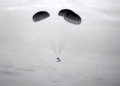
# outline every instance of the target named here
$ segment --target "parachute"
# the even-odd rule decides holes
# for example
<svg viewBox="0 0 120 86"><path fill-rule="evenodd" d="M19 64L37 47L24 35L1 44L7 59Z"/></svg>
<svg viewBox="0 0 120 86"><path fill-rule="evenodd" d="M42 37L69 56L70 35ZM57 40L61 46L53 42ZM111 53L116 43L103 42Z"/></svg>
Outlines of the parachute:
<svg viewBox="0 0 120 86"><path fill-rule="evenodd" d="M82 20L80 16L71 10L69 9L63 9L59 11L58 16L62 16L60 17L65 18L63 19L72 24L78 25L81 24L81 20ZM58 29L55 29L55 38L54 39L55 43L55 47L53 47L54 50L57 55L58 58L60 54L63 46L62 45L64 44L60 45L59 42L59 34L58 36L59 32ZM50 15L48 12L44 11L40 11L36 13L35 13L32 18L33 18L34 23L35 22L38 22L44 19L49 17ZM58 61L60 61L59 58Z"/></svg>
<svg viewBox="0 0 120 86"><path fill-rule="evenodd" d="M71 12L67 13L64 17L64 19L70 23L78 25L81 23L81 17L75 13L74 12Z"/></svg>
<svg viewBox="0 0 120 86"><path fill-rule="evenodd" d="M71 10L69 9L63 9L59 11L58 15L64 17L64 19L68 22L73 24L78 25L81 23L81 17L77 14Z"/></svg>
<svg viewBox="0 0 120 86"><path fill-rule="evenodd" d="M36 13L33 15L33 21L36 22L40 21L50 16L51 15L47 12L45 11L41 11Z"/></svg>
<svg viewBox="0 0 120 86"><path fill-rule="evenodd" d="M65 13L72 12L74 11L67 9L62 9L64 10L60 10L58 14L58 15L63 17L67 14Z"/></svg>

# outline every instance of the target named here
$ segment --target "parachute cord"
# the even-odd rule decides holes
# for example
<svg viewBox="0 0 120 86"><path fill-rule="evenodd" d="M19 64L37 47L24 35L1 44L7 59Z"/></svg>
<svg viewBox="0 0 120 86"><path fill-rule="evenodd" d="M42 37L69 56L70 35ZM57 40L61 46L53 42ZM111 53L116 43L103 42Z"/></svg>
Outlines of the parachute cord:
<svg viewBox="0 0 120 86"><path fill-rule="evenodd" d="M54 37L55 35L55 40L56 52L57 57L59 57L61 52L59 45L60 47L60 45L59 32L59 28L55 28L55 32Z"/></svg>
<svg viewBox="0 0 120 86"><path fill-rule="evenodd" d="M51 47L56 55L57 54L57 50L56 49L55 43L53 39L53 33L52 33L52 35L49 36L49 37L46 36L47 40L50 43ZM45 35L46 35L46 32ZM53 32L53 31L52 31ZM51 38L52 38L52 39ZM51 40L50 39L51 39Z"/></svg>

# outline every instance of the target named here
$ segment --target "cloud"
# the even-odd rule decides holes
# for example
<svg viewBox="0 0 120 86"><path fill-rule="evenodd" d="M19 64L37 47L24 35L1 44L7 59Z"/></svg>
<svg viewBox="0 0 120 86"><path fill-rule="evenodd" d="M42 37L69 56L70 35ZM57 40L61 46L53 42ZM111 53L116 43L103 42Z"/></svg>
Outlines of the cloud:
<svg viewBox="0 0 120 86"><path fill-rule="evenodd" d="M55 8L68 7L72 8L70 7L74 7L73 4L68 2L69 1L64 0L60 1L62 0L59 0L55 1L57 0L52 1L44 0L37 0L33 2L32 0L27 0L23 1L25 0L18 1L12 0L13 1L9 0L10 1L2 1L3 5L2 3L2 6L0 6L1 7L0 10L21 10L22 8L22 10L26 9L24 10L33 8L38 7L42 7L46 6L48 8L54 7Z"/></svg>
<svg viewBox="0 0 120 86"><path fill-rule="evenodd" d="M32 69L26 69L22 68L20 69L16 69L14 70L18 70L29 71L36 71Z"/></svg>
<svg viewBox="0 0 120 86"><path fill-rule="evenodd" d="M53 81L54 83L61 82L63 81Z"/></svg>
<svg viewBox="0 0 120 86"><path fill-rule="evenodd" d="M14 68L11 66L0 66L0 67L5 68Z"/></svg>
<svg viewBox="0 0 120 86"><path fill-rule="evenodd" d="M8 71L0 71L0 74L9 75L22 75L22 74L18 72Z"/></svg>

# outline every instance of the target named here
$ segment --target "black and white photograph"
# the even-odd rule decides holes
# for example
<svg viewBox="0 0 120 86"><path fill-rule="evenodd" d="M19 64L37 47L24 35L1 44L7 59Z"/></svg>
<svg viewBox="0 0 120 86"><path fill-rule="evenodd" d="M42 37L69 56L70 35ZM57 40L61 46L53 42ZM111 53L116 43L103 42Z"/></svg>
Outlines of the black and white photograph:
<svg viewBox="0 0 120 86"><path fill-rule="evenodd" d="M120 0L0 0L0 86L120 86Z"/></svg>

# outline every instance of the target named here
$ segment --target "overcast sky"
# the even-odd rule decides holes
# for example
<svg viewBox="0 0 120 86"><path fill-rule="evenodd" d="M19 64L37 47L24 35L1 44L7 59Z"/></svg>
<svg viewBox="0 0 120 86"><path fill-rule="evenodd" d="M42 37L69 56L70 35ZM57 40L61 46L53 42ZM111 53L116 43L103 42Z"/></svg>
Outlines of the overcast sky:
<svg viewBox="0 0 120 86"><path fill-rule="evenodd" d="M101 86L119 86L120 76L120 43L120 27L120 0L99 0L56 0L51 1L43 0L38 0L34 1L30 0L1 0L0 3L0 63L0 86L49 86L47 85L56 86L66 86L70 85L71 86L75 85L76 86L96 86L94 85ZM66 8L72 10L81 16L82 20L81 25L74 25L69 23L65 21L62 17L58 16L58 12L62 9L66 9ZM42 21L38 22L33 22L32 17L37 11L46 11L50 13L50 17ZM60 55L61 62L58 63L55 61L57 56L55 49L58 53L59 48L61 51Z"/></svg>

